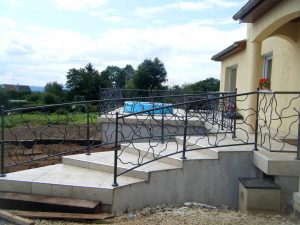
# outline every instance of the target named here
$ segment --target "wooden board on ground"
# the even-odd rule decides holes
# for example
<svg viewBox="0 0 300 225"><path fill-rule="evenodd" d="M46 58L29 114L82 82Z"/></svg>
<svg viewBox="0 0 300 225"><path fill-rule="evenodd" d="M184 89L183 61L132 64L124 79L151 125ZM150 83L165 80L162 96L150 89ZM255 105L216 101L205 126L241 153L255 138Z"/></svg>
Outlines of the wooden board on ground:
<svg viewBox="0 0 300 225"><path fill-rule="evenodd" d="M48 219L60 219L79 220L102 220L111 218L114 216L111 214L103 213L93 214L89 214L69 213L49 212L25 211L19 211L15 210L17 211L9 211L12 213L19 216L27 218L31 218Z"/></svg>
<svg viewBox="0 0 300 225"><path fill-rule="evenodd" d="M0 218L3 218L10 222L12 222L19 225L34 225L35 223L35 222L28 219L23 218L15 214L4 210L0 210Z"/></svg>
<svg viewBox="0 0 300 225"><path fill-rule="evenodd" d="M45 210L41 211L47 211L48 206L54 206L53 208L59 211L62 209L66 209L66 212L71 211L81 212L88 213L96 213L100 212L101 203L98 201L93 201L76 199L57 197L48 196L44 195L28 194L9 192L0 192L0 201L11 201L16 203L20 203L19 206L24 206L30 208L29 205L36 206L40 206L35 208L39 208L45 206ZM49 210L52 211L54 210Z"/></svg>

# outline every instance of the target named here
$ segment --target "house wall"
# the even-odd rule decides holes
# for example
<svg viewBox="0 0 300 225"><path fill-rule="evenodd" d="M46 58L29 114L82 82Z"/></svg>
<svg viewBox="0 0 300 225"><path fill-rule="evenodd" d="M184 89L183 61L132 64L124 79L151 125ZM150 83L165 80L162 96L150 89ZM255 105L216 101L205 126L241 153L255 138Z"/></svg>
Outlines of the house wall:
<svg viewBox="0 0 300 225"><path fill-rule="evenodd" d="M228 67L235 64L238 64L237 77L237 88L239 93L255 91L258 86L258 82L263 73L263 56L268 53L273 52L273 60L271 80L271 87L272 91L300 91L300 27L300 23L293 23L288 21L300 16L300 5L298 0L290 0L286 1L282 1L254 23L248 24L247 37L247 44L246 49L239 53L229 57L222 61L221 81L220 90L226 92L226 85L228 74ZM289 104L296 95L276 95L277 105L278 110L285 108L282 114L284 116L296 115L295 107L299 111L300 99L293 100L291 105ZM298 132L298 126L294 122L296 117L286 118L282 126L280 120L274 120L271 124L272 128L277 129L279 125L281 131L292 134L292 136L296 136ZM245 102L239 103L238 107L246 109L255 108L256 100L253 95ZM254 125L255 119L250 117L248 123ZM247 112L242 112L243 116L248 117ZM267 100L270 101L271 95L267 95ZM270 111L276 108L269 108Z"/></svg>
<svg viewBox="0 0 300 225"><path fill-rule="evenodd" d="M285 39L280 37L275 36L266 39L262 43L262 48L261 55L267 54L271 52L273 53L273 60L271 80L271 89L274 91L300 91L300 77L299 70L300 54L299 56L300 48L300 35L297 42L291 42ZM292 136L296 136L298 131L298 123L293 123L297 118L297 113L295 109L299 110L300 104L300 99L292 99L300 95L282 95L278 94L276 97L278 107L274 104L274 106L268 110L269 112L273 109L273 113L277 108L278 114L282 114L283 121L277 120L272 121L271 128L276 129L279 125L281 130L288 134L290 130L292 135ZM272 98L272 94L267 96L268 102ZM298 34L300 31L300 26L298 26ZM286 118L292 115L295 115L291 118ZM275 119L277 117L276 113L273 118ZM280 110L285 109L282 111Z"/></svg>

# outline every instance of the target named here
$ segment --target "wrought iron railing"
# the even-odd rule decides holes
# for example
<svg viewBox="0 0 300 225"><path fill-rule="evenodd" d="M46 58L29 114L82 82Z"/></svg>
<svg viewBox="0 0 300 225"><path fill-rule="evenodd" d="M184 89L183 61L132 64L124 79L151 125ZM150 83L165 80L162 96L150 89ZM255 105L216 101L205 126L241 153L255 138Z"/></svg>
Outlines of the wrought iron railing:
<svg viewBox="0 0 300 225"><path fill-rule="evenodd" d="M1 107L1 177L7 172L27 168L22 165L37 166L31 164L42 162L55 163L60 161L62 155L78 153L79 152L89 154L93 152L111 150L115 151L114 166L114 185L117 186L117 177L134 169L171 155L180 154L183 159L187 158L187 152L212 148L222 148L246 145L254 145L254 150L260 148L272 151L296 152L299 160L299 120L300 92L253 92L240 94L236 92L198 93L198 94L121 97L91 101L77 102L7 110ZM153 106L149 108L141 108L136 112L125 112L124 107L129 102L145 102ZM127 161L122 157L127 148L139 153L135 161ZM147 154L142 154L138 145L141 142L146 143L147 149ZM127 169L119 173L117 169L119 164L126 164ZM291 140L297 144L292 148ZM159 145L160 151L155 150ZM151 154L150 158L145 156Z"/></svg>

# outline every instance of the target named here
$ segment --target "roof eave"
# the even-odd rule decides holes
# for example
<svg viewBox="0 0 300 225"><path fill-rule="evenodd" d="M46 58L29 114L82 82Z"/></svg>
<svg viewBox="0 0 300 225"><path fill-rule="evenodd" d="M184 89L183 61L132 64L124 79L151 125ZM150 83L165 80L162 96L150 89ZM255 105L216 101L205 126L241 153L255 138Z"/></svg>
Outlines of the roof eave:
<svg viewBox="0 0 300 225"><path fill-rule="evenodd" d="M212 56L211 60L216 61L221 61L228 57L236 54L240 52L246 48L246 40L240 40L235 42L231 45L220 52Z"/></svg>

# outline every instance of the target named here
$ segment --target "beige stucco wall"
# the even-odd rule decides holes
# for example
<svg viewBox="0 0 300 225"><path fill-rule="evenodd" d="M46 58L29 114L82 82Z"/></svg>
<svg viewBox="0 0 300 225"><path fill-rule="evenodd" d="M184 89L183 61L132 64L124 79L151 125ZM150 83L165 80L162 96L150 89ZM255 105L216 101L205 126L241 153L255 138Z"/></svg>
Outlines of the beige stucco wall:
<svg viewBox="0 0 300 225"><path fill-rule="evenodd" d="M258 81L261 77L263 73L263 56L268 53L273 53L273 60L271 80L271 87L272 91L300 91L300 23L291 23L290 20L300 16L300 0L286 0L281 2L260 18L254 24L248 24L247 35L247 45L246 49L239 53L229 57L222 61L221 81L220 90L226 92L227 73L228 67L238 64L237 75L237 88L239 93L244 92L255 91L258 85ZM300 110L300 100L294 101L289 105L290 100L296 95L284 96L283 95L276 98L278 104L277 109L288 107L284 111L283 116L294 115L298 113L293 108ZM289 119L285 119L285 123L281 125L280 120L272 122L271 127L276 128L280 125L280 128L283 132L287 132L296 135L298 131L297 123L290 126L295 117ZM253 95L245 102L239 103L238 108L253 108L256 104L256 99ZM250 124L254 125L254 118L249 118ZM248 116L246 112L243 112L244 116ZM271 95L267 98L270 99Z"/></svg>

